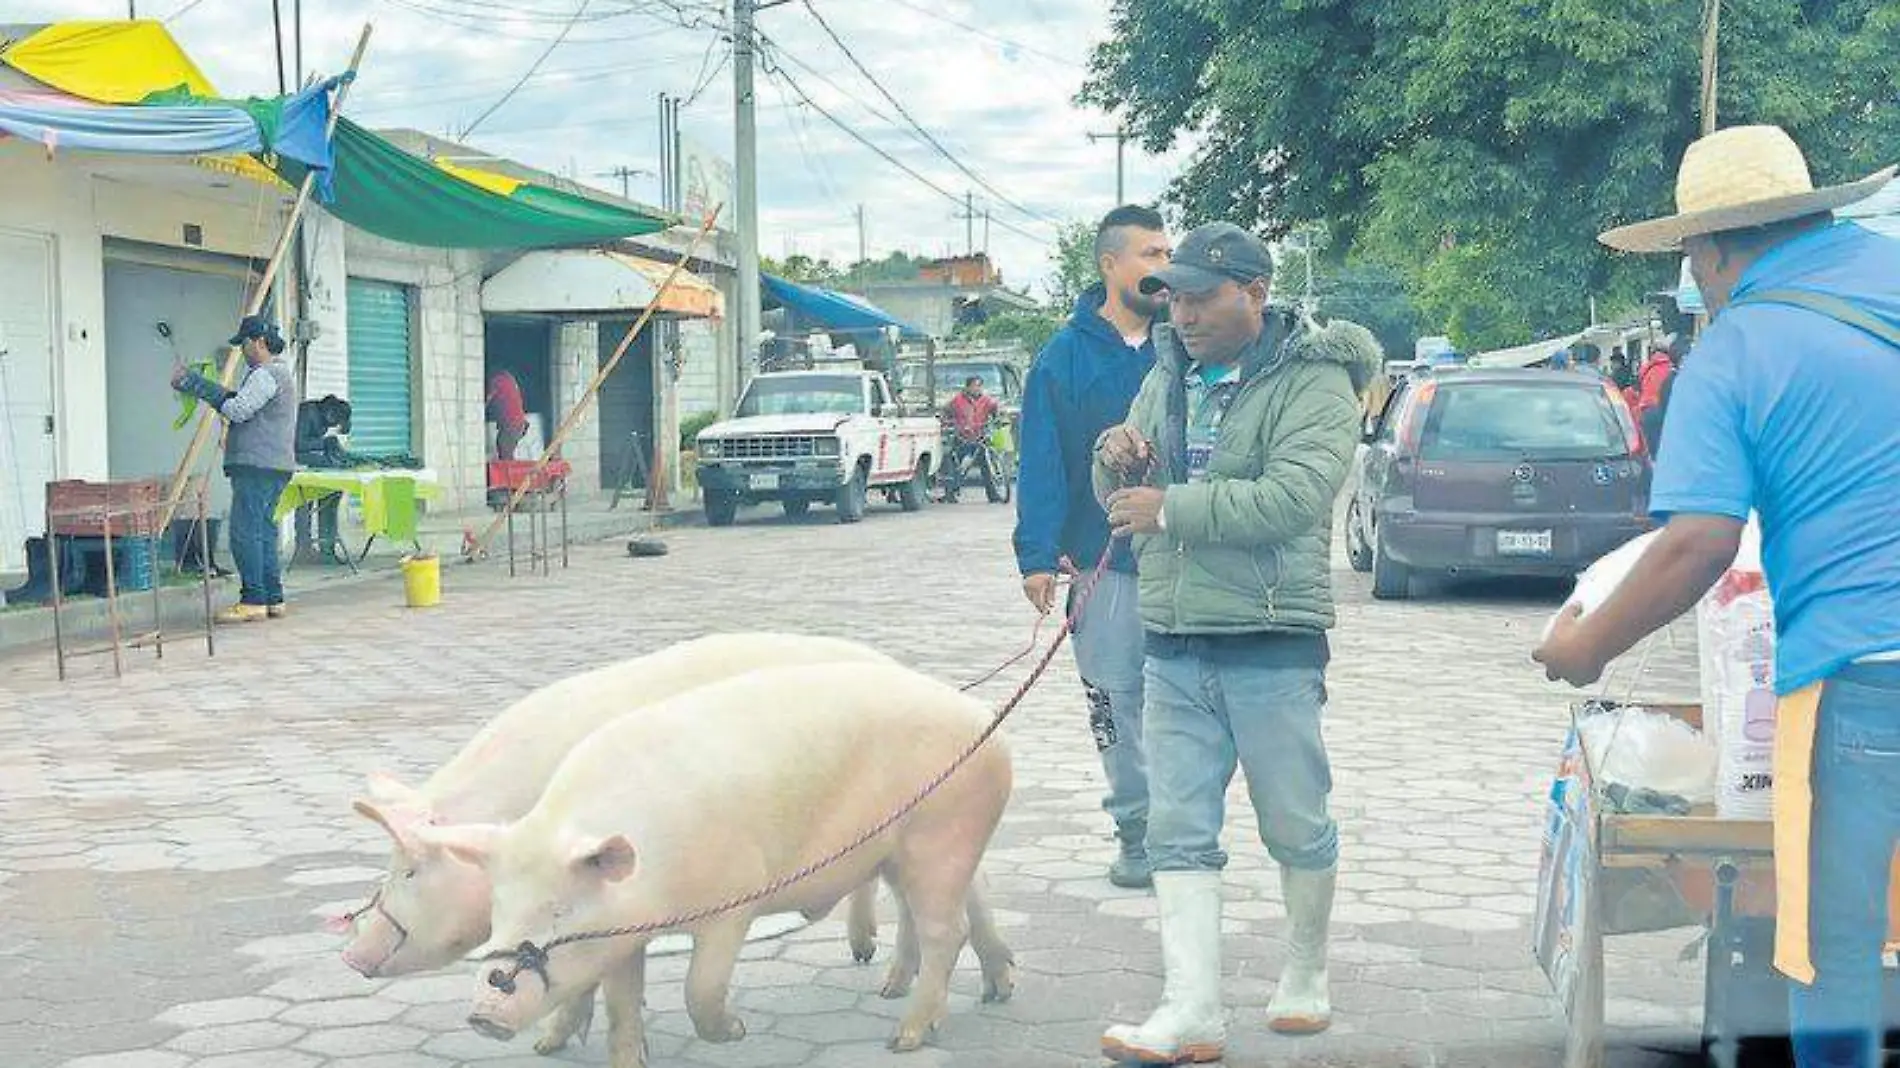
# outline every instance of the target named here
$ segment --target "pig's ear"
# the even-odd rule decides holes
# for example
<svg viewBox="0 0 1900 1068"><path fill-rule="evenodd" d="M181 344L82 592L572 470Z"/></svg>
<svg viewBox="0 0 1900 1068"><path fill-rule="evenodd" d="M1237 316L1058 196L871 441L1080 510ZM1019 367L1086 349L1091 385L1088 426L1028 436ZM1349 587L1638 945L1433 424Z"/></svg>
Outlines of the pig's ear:
<svg viewBox="0 0 1900 1068"><path fill-rule="evenodd" d="M617 834L604 839L585 844L576 850L572 862L577 871L595 875L609 882L618 882L632 876L636 865L636 852L630 841L623 835Z"/></svg>
<svg viewBox="0 0 1900 1068"><path fill-rule="evenodd" d="M470 824L441 827L426 824L415 828L415 837L423 846L441 849L465 863L486 868L503 828L491 824Z"/></svg>
<svg viewBox="0 0 1900 1068"><path fill-rule="evenodd" d="M383 827L400 849L413 855L421 850L416 834L417 829L427 824L429 815L426 810L389 803L358 799L353 802L353 808L359 814Z"/></svg>
<svg viewBox="0 0 1900 1068"><path fill-rule="evenodd" d="M387 772L375 771L366 775L366 786L370 797L379 802L418 806L425 804L419 791L406 785Z"/></svg>

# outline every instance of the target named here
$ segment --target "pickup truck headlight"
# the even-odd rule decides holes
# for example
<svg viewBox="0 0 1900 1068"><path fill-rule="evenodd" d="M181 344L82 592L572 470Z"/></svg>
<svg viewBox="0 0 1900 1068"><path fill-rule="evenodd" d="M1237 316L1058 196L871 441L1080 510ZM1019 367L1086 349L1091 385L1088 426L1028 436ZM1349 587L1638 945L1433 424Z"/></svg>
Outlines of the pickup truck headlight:
<svg viewBox="0 0 1900 1068"><path fill-rule="evenodd" d="M701 458L714 459L720 458L722 454L722 443L714 439L705 439L698 442L698 454Z"/></svg>
<svg viewBox="0 0 1900 1068"><path fill-rule="evenodd" d="M814 440L814 455L821 457L837 457L841 455L841 440L835 437L821 437Z"/></svg>

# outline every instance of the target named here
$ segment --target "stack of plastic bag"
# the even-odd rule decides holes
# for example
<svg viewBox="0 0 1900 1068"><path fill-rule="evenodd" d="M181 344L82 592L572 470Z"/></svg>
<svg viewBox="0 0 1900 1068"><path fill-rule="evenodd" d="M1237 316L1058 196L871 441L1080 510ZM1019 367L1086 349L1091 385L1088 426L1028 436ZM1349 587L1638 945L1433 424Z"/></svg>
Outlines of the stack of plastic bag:
<svg viewBox="0 0 1900 1068"><path fill-rule="evenodd" d="M1717 750L1716 809L1721 817L1764 820L1772 818L1772 767L1776 704L1774 689L1775 634L1773 605L1762 570L1759 529L1752 515L1735 561L1696 608L1704 726Z"/></svg>
<svg viewBox="0 0 1900 1068"><path fill-rule="evenodd" d="M1662 530L1656 530L1632 539L1595 562L1577 578L1575 588L1558 613L1554 614L1544 628L1543 639L1548 640L1557 620L1573 606L1580 606L1585 615L1594 612L1604 603L1627 576L1641 556L1660 534Z"/></svg>
<svg viewBox="0 0 1900 1068"><path fill-rule="evenodd" d="M1678 718L1638 706L1625 706L1580 720L1580 733L1598 783L1605 787L1619 784L1634 790L1679 799L1692 806L1709 803L1715 788L1718 757L1708 738Z"/></svg>

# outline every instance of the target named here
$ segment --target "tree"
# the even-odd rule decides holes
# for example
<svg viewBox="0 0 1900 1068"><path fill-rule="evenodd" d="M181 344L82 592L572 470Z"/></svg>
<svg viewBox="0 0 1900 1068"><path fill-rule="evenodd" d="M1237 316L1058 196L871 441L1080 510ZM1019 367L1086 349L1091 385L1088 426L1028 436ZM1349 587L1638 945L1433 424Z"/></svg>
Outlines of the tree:
<svg viewBox="0 0 1900 1068"><path fill-rule="evenodd" d="M959 329L953 336L961 340L1000 343L1017 343L1031 357L1037 354L1063 325L1063 318L1055 314L1044 312L1009 312L992 316L982 323Z"/></svg>
<svg viewBox="0 0 1900 1068"><path fill-rule="evenodd" d="M1071 309L1084 291L1100 280L1094 253L1095 228L1086 222L1064 223L1058 230L1052 275L1045 284L1049 294L1051 307L1058 313L1066 313Z"/></svg>
<svg viewBox="0 0 1900 1068"><path fill-rule="evenodd" d="M1697 129L1701 5L1674 0L1552 0L1530 5L1491 0L1115 0L1110 38L1095 51L1081 100L1120 113L1146 149L1161 152L1192 130L1202 144L1167 196L1186 223L1224 218L1276 236L1302 220L1324 220L1349 261L1385 264L1401 273L1429 323L1469 349L1511 344L1576 328L1595 295L1604 306L1641 306L1645 292L1669 286L1676 266L1667 258L1612 257L1594 238L1610 226L1670 209L1675 165ZM1769 122L1786 126L1807 151L1818 182L1861 175L1888 160L1900 133L1900 6L1878 0L1723 0L1719 114L1724 123Z"/></svg>
<svg viewBox="0 0 1900 1068"><path fill-rule="evenodd" d="M829 260L813 258L796 252L780 262L764 256L760 258L761 270L796 283L828 287L837 286L845 277Z"/></svg>

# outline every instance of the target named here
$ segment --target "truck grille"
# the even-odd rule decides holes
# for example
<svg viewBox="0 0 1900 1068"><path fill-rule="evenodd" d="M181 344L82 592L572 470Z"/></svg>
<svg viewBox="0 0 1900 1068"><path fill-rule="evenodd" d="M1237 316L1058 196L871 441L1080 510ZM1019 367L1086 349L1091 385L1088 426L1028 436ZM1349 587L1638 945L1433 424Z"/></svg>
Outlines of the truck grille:
<svg viewBox="0 0 1900 1068"><path fill-rule="evenodd" d="M815 436L773 436L765 437L726 439L722 444L722 457L729 460L806 458L818 455Z"/></svg>

